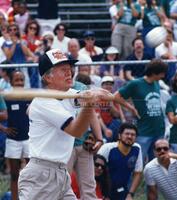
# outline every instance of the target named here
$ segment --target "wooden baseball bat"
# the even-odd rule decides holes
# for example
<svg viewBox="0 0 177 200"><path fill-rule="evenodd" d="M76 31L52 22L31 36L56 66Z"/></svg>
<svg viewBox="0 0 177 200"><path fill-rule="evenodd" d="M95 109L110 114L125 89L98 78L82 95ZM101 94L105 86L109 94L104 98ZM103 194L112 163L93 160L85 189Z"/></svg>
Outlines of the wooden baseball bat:
<svg viewBox="0 0 177 200"><path fill-rule="evenodd" d="M73 93L69 91L67 91L67 92L50 89L14 89L10 91L1 91L0 93L5 99L10 100L31 100L36 97L50 98L61 99L71 99L80 98L84 99L89 98L87 99L92 98L91 96L82 94L82 92L80 93ZM114 95L110 95L106 100L112 101L114 97L112 96Z"/></svg>

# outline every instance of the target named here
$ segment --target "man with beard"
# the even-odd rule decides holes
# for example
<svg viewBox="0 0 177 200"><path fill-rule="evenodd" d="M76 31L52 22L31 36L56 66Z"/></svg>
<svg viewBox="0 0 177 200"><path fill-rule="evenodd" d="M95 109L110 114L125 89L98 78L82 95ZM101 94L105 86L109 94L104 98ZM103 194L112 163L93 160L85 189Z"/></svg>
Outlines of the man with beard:
<svg viewBox="0 0 177 200"><path fill-rule="evenodd" d="M176 200L177 198L177 193L175 192L177 187L177 175L176 171L177 167L177 154L173 153L169 151L169 142L164 139L160 139L155 142L154 147L154 153L156 157L145 166L144 173L145 179L147 186L147 199L149 200L153 200L158 199L158 191L160 191L164 198L165 199L172 200Z"/></svg>
<svg viewBox="0 0 177 200"><path fill-rule="evenodd" d="M136 138L137 134L137 128L135 125L128 123L123 123L120 127L118 136L119 138L117 142L108 143L103 145L98 152L98 154L102 155L107 161L109 173L110 175L111 186L110 199L113 200L117 199L122 200L129 199L129 200L133 199L134 194L136 190L139 185L143 168L143 164L141 148L139 144L135 143Z"/></svg>

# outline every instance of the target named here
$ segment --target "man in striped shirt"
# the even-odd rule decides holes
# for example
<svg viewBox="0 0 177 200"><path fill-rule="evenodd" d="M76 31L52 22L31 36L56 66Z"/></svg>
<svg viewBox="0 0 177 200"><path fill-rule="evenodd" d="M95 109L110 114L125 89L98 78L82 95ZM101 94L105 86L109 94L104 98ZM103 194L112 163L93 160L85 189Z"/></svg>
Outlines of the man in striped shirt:
<svg viewBox="0 0 177 200"><path fill-rule="evenodd" d="M154 147L154 153L156 157L145 166L144 173L146 183L148 188L147 197L148 200L156 200L158 197L158 192L160 191L164 197L165 199L172 200L176 200L177 198L177 154L176 154L169 152L169 142L164 139L160 139L155 142Z"/></svg>

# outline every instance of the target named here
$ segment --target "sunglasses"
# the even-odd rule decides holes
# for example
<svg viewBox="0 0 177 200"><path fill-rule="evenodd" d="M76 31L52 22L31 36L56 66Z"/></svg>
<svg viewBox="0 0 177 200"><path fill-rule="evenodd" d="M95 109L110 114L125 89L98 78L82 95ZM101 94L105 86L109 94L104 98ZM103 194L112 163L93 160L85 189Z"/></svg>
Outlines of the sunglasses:
<svg viewBox="0 0 177 200"><path fill-rule="evenodd" d="M169 147L159 147L155 149L157 152L161 152L162 150L167 151L169 150Z"/></svg>
<svg viewBox="0 0 177 200"><path fill-rule="evenodd" d="M96 39L93 37L87 37L86 40L90 40L94 41Z"/></svg>
<svg viewBox="0 0 177 200"><path fill-rule="evenodd" d="M29 29L32 30L37 30L37 27L30 26Z"/></svg>
<svg viewBox="0 0 177 200"><path fill-rule="evenodd" d="M97 168L101 167L104 171L105 167L105 166L99 163L96 163L94 164L96 168Z"/></svg>
<svg viewBox="0 0 177 200"><path fill-rule="evenodd" d="M13 32L17 31L17 28L9 28L10 33L11 31L15 31Z"/></svg>
<svg viewBox="0 0 177 200"><path fill-rule="evenodd" d="M56 30L61 31L65 31L65 29L63 28L59 28Z"/></svg>

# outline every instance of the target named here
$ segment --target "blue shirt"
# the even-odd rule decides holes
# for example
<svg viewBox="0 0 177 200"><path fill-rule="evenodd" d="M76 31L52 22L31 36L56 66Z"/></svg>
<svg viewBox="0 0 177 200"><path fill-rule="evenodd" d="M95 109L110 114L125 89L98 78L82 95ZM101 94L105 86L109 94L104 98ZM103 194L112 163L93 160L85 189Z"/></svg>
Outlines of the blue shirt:
<svg viewBox="0 0 177 200"><path fill-rule="evenodd" d="M30 103L29 101L6 101L7 108L8 114L8 121L7 123L8 127L11 127L16 129L17 131L17 133L15 137L11 136L8 135L7 137L14 140L19 141L26 140L30 137L28 136L29 126L29 119L27 114L26 113L27 108Z"/></svg>

